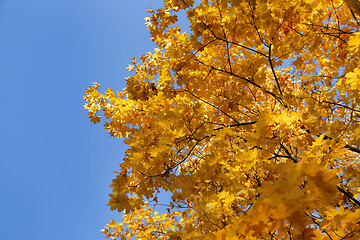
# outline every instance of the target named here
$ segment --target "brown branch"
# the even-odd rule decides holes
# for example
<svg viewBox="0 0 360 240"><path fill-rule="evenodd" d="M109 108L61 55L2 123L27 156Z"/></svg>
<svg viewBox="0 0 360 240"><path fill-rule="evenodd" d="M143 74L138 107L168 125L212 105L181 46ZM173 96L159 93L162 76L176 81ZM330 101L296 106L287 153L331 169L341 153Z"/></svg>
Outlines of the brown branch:
<svg viewBox="0 0 360 240"><path fill-rule="evenodd" d="M282 97L283 95L283 93L281 89L280 84L279 82L273 66L271 56L271 50L272 44L270 44L268 50L269 48L268 58L269 64L270 62L270 67L271 69L276 82L276 84L278 88L281 95Z"/></svg>
<svg viewBox="0 0 360 240"><path fill-rule="evenodd" d="M233 124L226 126L219 127L212 130L216 130L214 131L222 129L226 127L236 127L240 126L251 125L257 123L257 121L251 121L253 122L248 122Z"/></svg>
<svg viewBox="0 0 360 240"><path fill-rule="evenodd" d="M225 39L227 39L226 33L224 27L224 26L221 22L221 21L223 18L220 7L219 3L220 2L216 1L220 17L220 21L223 33ZM230 55L229 47L229 43L230 42L226 41L226 47L228 58L227 56L228 65L229 63L230 72L233 72L232 69Z"/></svg>
<svg viewBox="0 0 360 240"><path fill-rule="evenodd" d="M215 109L221 112L228 117L234 121L238 124L240 123L233 117L228 114L224 111L222 110L218 107L217 107L211 103L197 96L189 90L185 91L189 93L192 95L192 96L201 101L209 105Z"/></svg>
<svg viewBox="0 0 360 240"><path fill-rule="evenodd" d="M242 45L238 43L236 43L232 41L227 40L216 36L214 36L216 39L217 40L223 41L227 43L232 44L239 47L243 48L250 51L254 53L256 53L266 58L268 57L267 55L261 52L246 46Z"/></svg>
<svg viewBox="0 0 360 240"><path fill-rule="evenodd" d="M345 145L345 148L351 151L358 153L360 153L360 149L349 145Z"/></svg>
<svg viewBox="0 0 360 240"><path fill-rule="evenodd" d="M283 102L282 98L278 96L274 93L268 90L265 90L264 88L253 81L250 80L244 77L238 75L234 73L230 72L229 71L218 68L211 66L208 65L197 59L196 60L196 61L205 66L211 69L221 72L226 73L232 76L239 78L256 87L263 90L265 92L272 96L277 100L279 101L282 106L287 107L287 105Z"/></svg>
<svg viewBox="0 0 360 240"><path fill-rule="evenodd" d="M344 147L349 150L357 153L360 153L360 149L356 147L348 145L347 143ZM304 130L309 134L311 134L311 131L307 128L304 126L303 126L300 128ZM333 140L333 138L326 135L324 135L323 140L328 140L326 139ZM337 143L340 141L336 140L336 144ZM315 135L318 137L320 137L320 135Z"/></svg>
<svg viewBox="0 0 360 240"><path fill-rule="evenodd" d="M347 191L346 191L342 188L338 186L337 185L338 190L342 193L358 207L360 207L360 203L357 199L353 197L353 194Z"/></svg>

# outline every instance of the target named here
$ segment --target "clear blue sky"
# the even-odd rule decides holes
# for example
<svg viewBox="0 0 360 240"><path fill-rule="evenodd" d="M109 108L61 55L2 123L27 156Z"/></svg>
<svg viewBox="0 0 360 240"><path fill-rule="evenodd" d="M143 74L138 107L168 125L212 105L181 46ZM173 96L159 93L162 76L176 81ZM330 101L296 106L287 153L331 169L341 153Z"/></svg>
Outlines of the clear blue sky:
<svg viewBox="0 0 360 240"><path fill-rule="evenodd" d="M120 220L120 214L111 212L107 204L111 181L125 150L122 140L110 138L107 133L100 124L94 125L88 120L82 99L85 89L94 82L102 84L102 91L110 87L117 90L124 88L125 78L129 73L126 69L131 59L153 49L144 21L147 8L159 6L160 0L0 0L0 79L1 83L0 152L1 165L0 170L1 189L0 194L0 240L66 240L79 239L94 240L103 239L100 229L113 218Z"/></svg>

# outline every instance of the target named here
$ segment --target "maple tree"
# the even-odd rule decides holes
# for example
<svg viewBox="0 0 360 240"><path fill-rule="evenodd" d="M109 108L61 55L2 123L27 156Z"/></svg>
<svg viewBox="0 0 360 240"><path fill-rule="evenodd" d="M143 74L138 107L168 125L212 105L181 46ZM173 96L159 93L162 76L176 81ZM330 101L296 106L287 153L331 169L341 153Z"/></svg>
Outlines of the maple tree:
<svg viewBox="0 0 360 240"><path fill-rule="evenodd" d="M163 9L150 10L146 22L151 34L151 40L158 46L154 51L132 60L128 68L134 74L127 78L126 89L116 92L110 89L101 94L97 83L87 89L85 98L90 120L96 124L105 117L105 127L111 136L124 139L124 143L129 147L112 184L109 205L113 209L124 213L122 222L111 221L103 231L107 238L168 239L360 239L360 173L358 167L360 148L360 65L360 40L359 23L357 18L359 2L354 0L213 0L202 0L200 4L190 0L164 0ZM172 197L165 202L158 196L163 191ZM188 24L178 21L179 13L187 16ZM188 27L189 31L181 30Z"/></svg>

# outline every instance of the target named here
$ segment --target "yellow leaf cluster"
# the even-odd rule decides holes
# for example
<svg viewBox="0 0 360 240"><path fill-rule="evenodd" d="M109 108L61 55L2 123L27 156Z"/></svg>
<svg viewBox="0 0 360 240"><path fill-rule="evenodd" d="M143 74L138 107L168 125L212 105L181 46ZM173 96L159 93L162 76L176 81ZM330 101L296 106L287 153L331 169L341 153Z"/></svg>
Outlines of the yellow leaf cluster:
<svg viewBox="0 0 360 240"><path fill-rule="evenodd" d="M128 85L118 93L110 89L101 94L97 83L87 89L84 97L90 120L95 123L102 121L112 137L123 138L128 149L112 184L109 205L112 209L123 213L123 221L109 223L103 231L107 238L130 239L135 237L139 239L360 239L360 173L358 169L360 149L360 80L360 44L359 23L355 16L354 1L324 0L204 0L195 3L191 0L165 0L162 8L148 11L149 15L145 20L156 48L138 59L134 58L128 68L132 75L126 79ZM178 21L179 14L186 14L188 22Z"/></svg>

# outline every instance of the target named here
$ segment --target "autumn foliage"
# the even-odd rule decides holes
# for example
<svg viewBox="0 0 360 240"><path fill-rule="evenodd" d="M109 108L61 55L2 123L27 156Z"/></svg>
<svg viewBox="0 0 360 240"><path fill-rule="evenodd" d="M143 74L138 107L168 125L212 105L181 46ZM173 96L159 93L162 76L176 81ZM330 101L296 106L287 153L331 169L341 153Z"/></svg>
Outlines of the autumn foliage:
<svg viewBox="0 0 360 240"><path fill-rule="evenodd" d="M95 84L87 89L85 98L90 120L96 124L103 117L105 126L111 136L123 139L128 148L111 187L109 207L124 213L122 222L111 221L103 231L107 238L129 239L133 237L142 239L360 239L360 171L358 167L360 150L360 48L359 15L351 6L354 0L225 0L204 0L196 3L192 0L164 0L164 7L157 10L150 10L146 22L157 48L132 61L128 68L132 73L124 90L117 92L109 89L102 94L98 89L100 85ZM186 15L188 22L178 20L179 14ZM161 197L163 192L172 197L165 201Z"/></svg>

